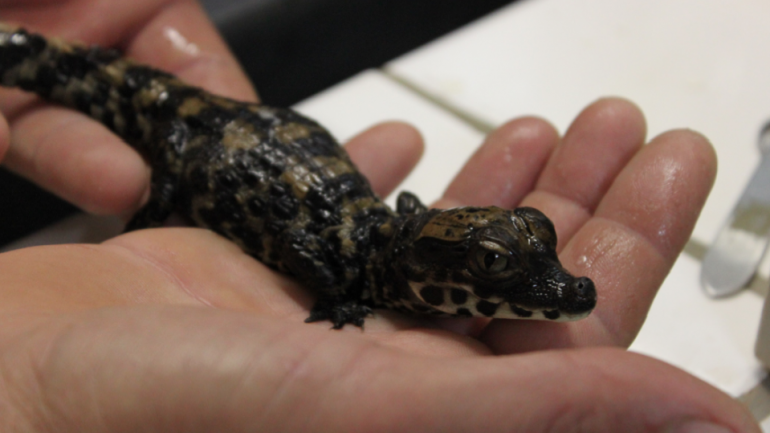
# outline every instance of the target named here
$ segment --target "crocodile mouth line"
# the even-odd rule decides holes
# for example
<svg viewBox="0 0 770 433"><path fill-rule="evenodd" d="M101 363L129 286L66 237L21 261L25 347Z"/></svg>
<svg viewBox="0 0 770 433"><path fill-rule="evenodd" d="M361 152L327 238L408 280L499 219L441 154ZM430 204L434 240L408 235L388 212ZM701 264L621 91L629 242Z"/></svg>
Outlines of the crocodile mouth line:
<svg viewBox="0 0 770 433"><path fill-rule="evenodd" d="M582 319L588 315L591 311L575 314L567 314L557 309L535 308L515 304L493 297L484 299L472 293L471 288L464 285L450 287L412 283L414 292L422 302L440 312L455 316L468 317L483 317L507 319L520 319L541 320L563 322Z"/></svg>
<svg viewBox="0 0 770 433"><path fill-rule="evenodd" d="M503 301L498 303L491 302L483 300L479 300L476 304L476 310L479 316L485 316L493 318L542 320L560 322L575 321L583 318L590 314L590 310L584 313L572 314L567 314L557 309L532 309Z"/></svg>

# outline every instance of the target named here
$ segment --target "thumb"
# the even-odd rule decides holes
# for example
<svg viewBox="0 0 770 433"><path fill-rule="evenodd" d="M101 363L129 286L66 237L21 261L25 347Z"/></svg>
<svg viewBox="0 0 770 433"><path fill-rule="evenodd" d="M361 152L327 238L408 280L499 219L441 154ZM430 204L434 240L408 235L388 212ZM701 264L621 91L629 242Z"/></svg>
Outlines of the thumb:
<svg viewBox="0 0 770 433"><path fill-rule="evenodd" d="M543 352L516 356L449 359L413 355L377 344L353 332L337 332L238 313L186 307L138 307L105 309L83 314L70 322L20 340L0 358L0 428L9 424L19 431L96 432L150 431L285 432L341 431L566 432L760 432L747 411L725 394L673 367L645 357L615 349L587 349Z"/></svg>

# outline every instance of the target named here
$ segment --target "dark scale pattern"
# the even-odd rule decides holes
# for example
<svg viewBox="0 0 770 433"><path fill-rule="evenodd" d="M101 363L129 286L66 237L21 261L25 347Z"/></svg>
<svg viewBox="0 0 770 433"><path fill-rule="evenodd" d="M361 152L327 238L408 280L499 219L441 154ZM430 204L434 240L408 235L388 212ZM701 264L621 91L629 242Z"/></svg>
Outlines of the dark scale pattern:
<svg viewBox="0 0 770 433"><path fill-rule="evenodd" d="M434 286L426 286L419 291L422 297L428 304L436 306L444 304L444 292L441 288Z"/></svg>
<svg viewBox="0 0 770 433"><path fill-rule="evenodd" d="M516 307L512 307L512 311L519 316L523 318L527 318L532 316L533 312L520 308Z"/></svg>
<svg viewBox="0 0 770 433"><path fill-rule="evenodd" d="M464 305L467 301L468 297L468 293L466 291L459 289L452 289L451 294L451 299L454 304L459 305Z"/></svg>
<svg viewBox="0 0 770 433"><path fill-rule="evenodd" d="M395 213L378 198L334 138L320 125L291 110L240 102L216 96L186 84L167 73L125 59L115 50L48 40L0 22L0 85L24 89L82 112L103 123L144 155L152 171L150 200L128 223L127 230L159 226L175 212L236 242L243 250L273 268L291 274L319 295L308 321L330 320L337 329L348 323L360 326L373 308L389 308L432 315L477 315L499 317L499 311L562 320L584 317L595 306L594 285L586 278L576 279L561 268L555 253L556 238L551 222L533 209L465 208L443 211L427 209L413 194L401 193ZM495 273L488 269L493 261L477 261L477 257L515 257L517 265L503 266L495 259ZM491 256L484 249L493 244L497 245Z"/></svg>
<svg viewBox="0 0 770 433"><path fill-rule="evenodd" d="M490 317L494 315L499 305L489 302L485 301L481 301L477 303L477 310L481 313L485 315Z"/></svg>

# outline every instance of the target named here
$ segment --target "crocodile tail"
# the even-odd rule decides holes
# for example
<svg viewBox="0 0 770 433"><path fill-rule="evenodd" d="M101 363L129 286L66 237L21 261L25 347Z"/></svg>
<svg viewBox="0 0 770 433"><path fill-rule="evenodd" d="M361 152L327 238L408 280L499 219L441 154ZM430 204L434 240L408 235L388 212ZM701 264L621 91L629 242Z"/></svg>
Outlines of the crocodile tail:
<svg viewBox="0 0 770 433"><path fill-rule="evenodd" d="M37 34L29 33L22 28L0 23L0 85L6 87L17 87L26 91L33 92L45 99L79 110L104 124L132 144L141 141L150 132L137 114L148 111L148 97L142 93L152 92L153 81L158 80L168 83L174 83L179 81L168 73L137 64L122 57L118 50L69 43L53 38L49 39Z"/></svg>

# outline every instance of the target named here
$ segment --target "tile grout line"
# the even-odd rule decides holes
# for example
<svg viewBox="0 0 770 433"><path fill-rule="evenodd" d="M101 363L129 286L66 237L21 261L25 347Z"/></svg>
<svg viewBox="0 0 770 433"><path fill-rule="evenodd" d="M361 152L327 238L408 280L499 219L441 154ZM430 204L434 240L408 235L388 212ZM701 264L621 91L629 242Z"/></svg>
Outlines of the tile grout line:
<svg viewBox="0 0 770 433"><path fill-rule="evenodd" d="M424 99L476 130L486 135L496 129L496 126L464 110L459 108L440 97L422 88L418 85L406 78L384 67L378 70L386 77L395 83L403 87L408 91Z"/></svg>

